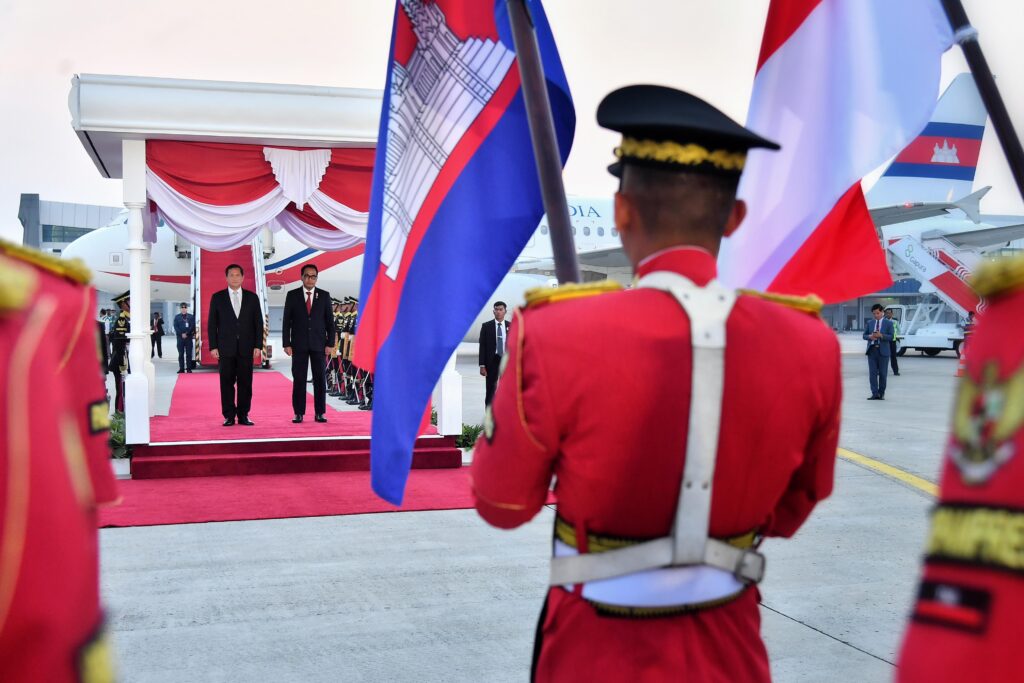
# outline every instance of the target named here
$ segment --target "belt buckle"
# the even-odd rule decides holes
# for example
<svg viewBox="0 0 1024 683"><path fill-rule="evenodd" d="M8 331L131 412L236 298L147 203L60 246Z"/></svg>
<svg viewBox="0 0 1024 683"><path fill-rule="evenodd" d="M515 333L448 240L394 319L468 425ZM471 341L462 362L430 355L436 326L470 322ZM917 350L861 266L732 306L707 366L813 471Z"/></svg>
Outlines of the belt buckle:
<svg viewBox="0 0 1024 683"><path fill-rule="evenodd" d="M766 560L765 556L754 549L748 548L741 553L736 563L733 574L736 579L742 582L750 584L758 584L763 579L766 566Z"/></svg>

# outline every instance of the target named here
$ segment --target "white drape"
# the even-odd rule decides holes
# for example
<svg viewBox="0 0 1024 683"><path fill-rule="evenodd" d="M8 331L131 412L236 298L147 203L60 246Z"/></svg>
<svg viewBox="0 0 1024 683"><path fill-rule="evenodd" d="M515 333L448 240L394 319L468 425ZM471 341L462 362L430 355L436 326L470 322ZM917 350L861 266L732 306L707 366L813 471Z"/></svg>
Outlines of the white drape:
<svg viewBox="0 0 1024 683"><path fill-rule="evenodd" d="M285 197L301 211L311 195L316 191L330 163L331 153L330 149L293 150L269 147L263 149L265 159L270 163L275 177L279 184Z"/></svg>

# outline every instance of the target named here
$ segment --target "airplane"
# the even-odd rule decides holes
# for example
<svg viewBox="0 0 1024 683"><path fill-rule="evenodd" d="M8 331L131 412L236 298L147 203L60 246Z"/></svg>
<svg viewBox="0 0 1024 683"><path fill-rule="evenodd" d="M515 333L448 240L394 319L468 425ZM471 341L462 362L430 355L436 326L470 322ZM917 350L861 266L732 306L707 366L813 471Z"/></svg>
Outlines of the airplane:
<svg viewBox="0 0 1024 683"><path fill-rule="evenodd" d="M900 328L904 336L900 355L913 348L933 356L946 349L958 352L965 335L959 323L944 322L952 311L959 319L966 319L969 312L983 310L984 302L971 287L968 279L972 271L994 252L1002 251L1024 237L1024 216L981 214L980 203L991 187L972 190L987 114L970 73L958 75L938 100L934 113L922 132L894 158L866 196L894 280L913 278L921 283L920 293L936 295L941 303L919 303L911 307L893 306L896 317L904 317Z"/></svg>
<svg viewBox="0 0 1024 683"><path fill-rule="evenodd" d="M264 237L264 271L266 278L268 307L283 307L286 292L300 285L301 268L308 263L316 263L319 270L318 285L336 297L358 296L362 270L363 246L331 252L321 251L305 246L283 231ZM62 253L63 258L80 258L93 271L93 285L101 291L115 293L128 289L129 277L126 247L128 240L127 217L126 212L110 225L93 231L73 241ZM627 266L613 221L611 200L569 197L570 220L578 253L582 261L591 254L598 261L620 265L624 273ZM191 296L192 246L161 223L157 229L157 239L152 246L151 301L189 301ZM552 251L547 220L544 216L511 271L498 286L490 300L503 300L512 307L523 303L525 290L555 283L549 272L553 270ZM466 340L472 341L481 324L493 316L489 302L470 327Z"/></svg>

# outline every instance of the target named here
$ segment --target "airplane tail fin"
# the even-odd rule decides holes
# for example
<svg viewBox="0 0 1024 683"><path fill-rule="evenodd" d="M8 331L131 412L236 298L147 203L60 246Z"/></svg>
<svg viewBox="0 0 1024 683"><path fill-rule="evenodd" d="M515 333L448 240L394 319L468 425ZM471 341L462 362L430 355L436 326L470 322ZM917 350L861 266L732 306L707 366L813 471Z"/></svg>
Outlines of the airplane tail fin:
<svg viewBox="0 0 1024 683"><path fill-rule="evenodd" d="M962 209L970 216L970 207L978 203L970 195L987 118L987 114L971 74L965 73L957 76L947 88L938 101L931 120L920 134L894 158L884 173L865 196L870 207L892 206L912 202L952 202L961 196L969 208Z"/></svg>

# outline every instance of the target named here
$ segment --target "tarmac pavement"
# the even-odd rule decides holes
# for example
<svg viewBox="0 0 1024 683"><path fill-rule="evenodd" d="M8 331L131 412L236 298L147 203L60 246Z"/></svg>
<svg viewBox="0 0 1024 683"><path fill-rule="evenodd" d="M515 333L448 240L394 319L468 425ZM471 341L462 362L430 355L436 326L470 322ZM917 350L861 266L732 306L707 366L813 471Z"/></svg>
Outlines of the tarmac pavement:
<svg viewBox="0 0 1024 683"><path fill-rule="evenodd" d="M102 586L123 680L140 683L182 681L527 681L535 623L544 592L553 512L546 509L534 521L510 533L491 529L470 510L253 521L101 530ZM931 498L920 490L854 463L837 461L835 490L793 539L765 542L769 570L762 586L762 631L770 652L774 679L779 682L844 681L871 683L891 680L906 617L914 594ZM936 482L953 396L956 361L952 356L900 358L901 376L890 378L885 401L868 401L867 363L851 342L843 361L844 390L841 446ZM459 357L458 369L463 375L465 423L482 422L483 386L474 357Z"/></svg>

